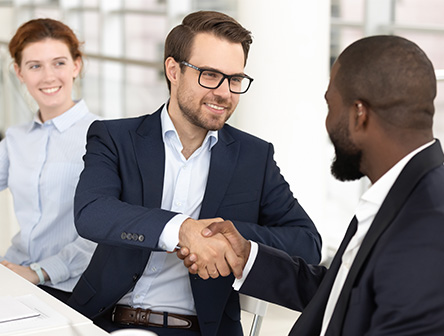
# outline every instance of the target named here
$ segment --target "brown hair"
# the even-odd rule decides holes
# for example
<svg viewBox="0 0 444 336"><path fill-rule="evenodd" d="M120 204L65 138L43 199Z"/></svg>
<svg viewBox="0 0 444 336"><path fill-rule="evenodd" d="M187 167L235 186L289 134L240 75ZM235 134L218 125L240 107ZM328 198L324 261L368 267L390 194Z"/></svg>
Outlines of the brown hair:
<svg viewBox="0 0 444 336"><path fill-rule="evenodd" d="M363 38L352 44L343 51L337 60L340 66L335 79L335 83L345 104L352 104L357 100L361 100L372 109L389 124L401 128L424 129L430 128L433 124L434 106L433 102L436 95L436 78L433 66L426 54L414 43L404 38L397 36L382 35Z"/></svg>
<svg viewBox="0 0 444 336"><path fill-rule="evenodd" d="M177 62L188 61L190 56L193 42L195 35L199 33L211 33L220 38L222 38L234 43L241 43L244 53L244 64L246 64L248 56L249 49L252 42L251 32L242 27L235 19L223 13L212 11L198 11L188 15L183 19L182 23L171 30L166 39L165 43L164 58L164 62L168 57L172 57ZM171 86L168 78L166 77L169 90Z"/></svg>
<svg viewBox="0 0 444 336"><path fill-rule="evenodd" d="M15 63L20 67L21 65L23 49L30 43L38 42L45 39L55 39L64 42L67 46L73 59L74 60L78 59L82 60L83 54L80 49L81 44L71 29L66 25L59 21L47 18L45 19L37 19L31 20L25 23L18 28L17 31L9 43L9 52Z"/></svg>

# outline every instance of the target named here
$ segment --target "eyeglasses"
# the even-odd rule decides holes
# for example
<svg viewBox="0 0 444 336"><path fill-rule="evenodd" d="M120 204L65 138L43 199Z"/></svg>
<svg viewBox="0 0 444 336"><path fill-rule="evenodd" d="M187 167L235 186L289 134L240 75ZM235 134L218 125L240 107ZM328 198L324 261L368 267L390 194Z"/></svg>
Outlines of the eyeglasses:
<svg viewBox="0 0 444 336"><path fill-rule="evenodd" d="M230 92L237 94L242 94L247 92L253 80L254 79L245 74L241 75L227 75L217 70L203 69L190 64L182 60L181 64L185 65L200 72L198 80L199 85L205 88L210 89L217 89L223 82L227 78L228 80Z"/></svg>

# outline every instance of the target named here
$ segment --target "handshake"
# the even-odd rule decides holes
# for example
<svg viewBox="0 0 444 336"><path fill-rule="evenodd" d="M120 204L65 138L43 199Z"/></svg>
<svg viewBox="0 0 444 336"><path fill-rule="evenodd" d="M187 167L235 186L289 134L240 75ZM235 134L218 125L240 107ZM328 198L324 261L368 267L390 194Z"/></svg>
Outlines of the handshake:
<svg viewBox="0 0 444 336"><path fill-rule="evenodd" d="M244 238L236 229L231 221L225 221L220 218L197 220L189 218L182 225L179 232L179 244L180 248L176 252L179 259L183 260L184 264L192 274L198 274L202 279L215 278L222 276L227 276L232 272L236 278L241 278L243 270L250 254L250 242Z"/></svg>

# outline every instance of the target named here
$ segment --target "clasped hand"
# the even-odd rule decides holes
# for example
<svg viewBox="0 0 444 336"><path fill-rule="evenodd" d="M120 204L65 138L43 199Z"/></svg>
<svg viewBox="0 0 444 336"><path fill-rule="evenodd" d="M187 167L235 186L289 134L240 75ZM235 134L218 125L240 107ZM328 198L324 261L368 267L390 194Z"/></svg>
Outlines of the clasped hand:
<svg viewBox="0 0 444 336"><path fill-rule="evenodd" d="M244 239L236 229L231 221L225 221L220 218L212 218L214 219L197 220L189 219L184 222L179 232L179 245L181 248L177 251L177 255L192 274L198 274L202 279L215 278L222 276L227 276L232 272L236 278L241 278L243 269L248 259L250 251L250 242Z"/></svg>
<svg viewBox="0 0 444 336"><path fill-rule="evenodd" d="M24 266L9 262L6 260L2 260L0 263L1 264L27 280L34 284L38 284L40 280L36 272L32 270L29 266ZM42 269L42 271L45 277L45 280L49 278L46 272Z"/></svg>

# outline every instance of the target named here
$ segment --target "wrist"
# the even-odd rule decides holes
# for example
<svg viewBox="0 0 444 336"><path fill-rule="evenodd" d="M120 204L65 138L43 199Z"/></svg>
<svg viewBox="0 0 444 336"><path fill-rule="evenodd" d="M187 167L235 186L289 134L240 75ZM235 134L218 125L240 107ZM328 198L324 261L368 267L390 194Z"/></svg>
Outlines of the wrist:
<svg viewBox="0 0 444 336"><path fill-rule="evenodd" d="M244 268L246 264L251 253L251 241L247 240L246 252L244 260Z"/></svg>
<svg viewBox="0 0 444 336"><path fill-rule="evenodd" d="M42 268L41 267L38 263L33 263L30 265L30 269L34 271L37 274L39 281L37 285L40 285L45 283L45 279Z"/></svg>
<svg viewBox="0 0 444 336"><path fill-rule="evenodd" d="M192 229L191 228L193 225L194 220L191 218L187 218L181 225L179 229L178 238L179 239L178 246L181 247L187 246L188 248L189 242L189 234Z"/></svg>

